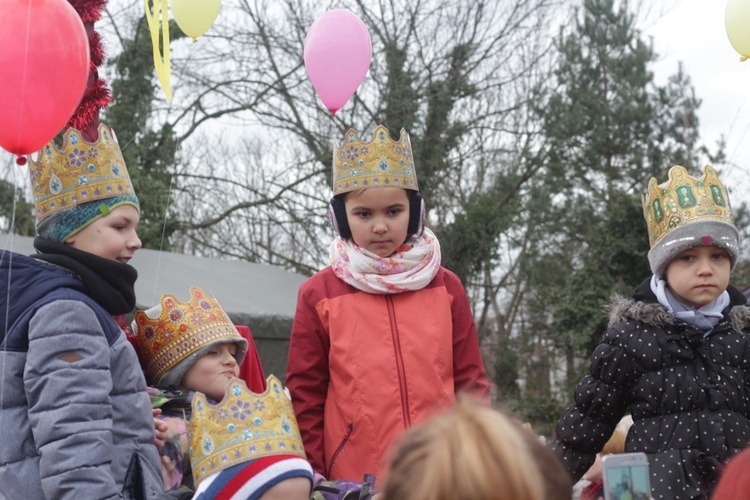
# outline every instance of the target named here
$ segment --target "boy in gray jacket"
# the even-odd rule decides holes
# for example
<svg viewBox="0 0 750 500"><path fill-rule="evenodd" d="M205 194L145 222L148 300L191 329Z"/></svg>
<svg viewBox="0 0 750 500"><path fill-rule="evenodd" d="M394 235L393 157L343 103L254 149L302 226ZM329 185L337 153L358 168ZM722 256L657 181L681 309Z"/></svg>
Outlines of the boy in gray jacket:
<svg viewBox="0 0 750 500"><path fill-rule="evenodd" d="M81 132L71 128L64 133L62 150L50 142L30 166L37 218L36 255L29 257L4 251L0 252L0 286L3 296L0 307L0 499L53 499L153 498L163 490L149 398L136 353L112 316L130 312L135 306L134 283L138 273L127 263L141 246L136 230L141 211L113 131L100 123L96 141L87 142Z"/></svg>

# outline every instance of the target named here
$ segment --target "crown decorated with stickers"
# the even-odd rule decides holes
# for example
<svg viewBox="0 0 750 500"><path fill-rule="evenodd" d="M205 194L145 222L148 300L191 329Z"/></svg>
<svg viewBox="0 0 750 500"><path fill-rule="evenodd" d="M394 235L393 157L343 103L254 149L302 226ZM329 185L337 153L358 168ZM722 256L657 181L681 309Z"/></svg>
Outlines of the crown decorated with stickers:
<svg viewBox="0 0 750 500"><path fill-rule="evenodd" d="M267 379L266 391L260 394L251 392L242 379L232 379L228 385L224 399L219 403L212 405L202 393L197 393L192 403L191 419L188 426L189 453L196 486L206 477L237 464L264 457L283 455L293 455L307 459L291 402L281 382L271 374Z"/></svg>
<svg viewBox="0 0 750 500"><path fill-rule="evenodd" d="M68 127L63 135L61 148L50 141L39 153L38 159L32 158L29 163L31 182L35 203L37 220L41 221L59 212L67 210L83 203L121 196L135 196L133 186L115 136L110 128L100 123L98 129L98 139L94 142L89 142L84 139L80 131Z"/></svg>
<svg viewBox="0 0 750 500"><path fill-rule="evenodd" d="M354 129L350 129L346 132L343 144L334 143L333 162L333 192L334 196L351 191L381 187L396 187L418 191L418 185L412 150L408 133L402 129L398 141L392 141L387 127L378 124L369 143L361 140Z"/></svg>
<svg viewBox="0 0 750 500"><path fill-rule="evenodd" d="M182 302L169 293L161 296L157 317L149 316L149 311L138 310L135 314L134 323L139 346L139 351L148 379L155 383L169 370L185 359L206 346L219 341L244 340L218 301L197 287L190 287L190 301Z"/></svg>
<svg viewBox="0 0 750 500"><path fill-rule="evenodd" d="M650 246L654 247L666 234L675 229L700 221L715 221L734 226L733 216L728 194L715 169L709 165L705 165L703 177L697 178L690 175L684 167L678 165L671 168L666 182L659 184L653 176L648 183L647 194L642 197L642 204L648 228Z"/></svg>

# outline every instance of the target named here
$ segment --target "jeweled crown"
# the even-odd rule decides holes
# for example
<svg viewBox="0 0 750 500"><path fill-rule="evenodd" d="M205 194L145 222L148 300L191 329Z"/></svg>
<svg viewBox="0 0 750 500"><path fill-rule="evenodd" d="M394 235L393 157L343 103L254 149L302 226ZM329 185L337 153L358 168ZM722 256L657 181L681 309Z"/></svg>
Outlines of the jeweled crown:
<svg viewBox="0 0 750 500"><path fill-rule="evenodd" d="M244 340L216 299L211 297L198 287L190 287L190 301L182 303L172 295L166 294L161 297L158 317L151 317L147 311L140 310L135 313L134 329L138 339L140 355L149 380L155 383L168 371L184 359L198 351L205 346L220 341Z"/></svg>
<svg viewBox="0 0 750 500"><path fill-rule="evenodd" d="M219 404L211 405L202 393L197 393L192 403L192 413L188 428L189 450L194 480L196 485L208 476L237 464L264 457L282 455L295 455L305 459L305 452L291 402L279 380L271 374L267 379L267 388L263 394L252 393L241 379L233 379L229 382L224 399Z"/></svg>
<svg viewBox="0 0 750 500"><path fill-rule="evenodd" d="M87 142L78 130L71 128L66 128L60 149L51 141L40 152L38 158L31 158L29 164L32 188L35 204L37 221L41 221L61 211L67 210L83 203L121 196L136 196L119 146L112 130L104 124L99 124L97 142Z"/></svg>
<svg viewBox="0 0 750 500"><path fill-rule="evenodd" d="M653 176L648 183L647 194L642 197L642 204L648 228L650 246L654 247L666 234L675 229L700 221L714 221L726 223L734 227L733 214L726 189L712 166L706 164L703 176L697 179L689 174L684 167L678 165L671 168L666 182L659 184Z"/></svg>
<svg viewBox="0 0 750 500"><path fill-rule="evenodd" d="M333 196L351 191L380 187L396 187L418 191L418 185L412 150L408 133L402 128L398 142L392 140L386 127L378 124L372 138L369 142L362 141L354 130L350 129L346 132L343 144L334 143L333 162Z"/></svg>

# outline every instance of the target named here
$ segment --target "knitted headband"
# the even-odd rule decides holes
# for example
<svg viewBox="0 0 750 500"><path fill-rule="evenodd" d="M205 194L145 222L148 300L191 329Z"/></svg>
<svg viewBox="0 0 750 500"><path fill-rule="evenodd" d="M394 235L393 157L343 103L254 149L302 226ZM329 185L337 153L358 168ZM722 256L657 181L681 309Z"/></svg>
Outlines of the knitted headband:
<svg viewBox="0 0 750 500"><path fill-rule="evenodd" d="M289 455L276 455L278 456L265 457L238 464L225 469L206 478L200 483L193 498L197 500L211 500L219 498L236 499L255 499L259 498L275 485L285 480L297 477L309 479L312 488L313 476L312 469L308 461L297 456Z"/></svg>

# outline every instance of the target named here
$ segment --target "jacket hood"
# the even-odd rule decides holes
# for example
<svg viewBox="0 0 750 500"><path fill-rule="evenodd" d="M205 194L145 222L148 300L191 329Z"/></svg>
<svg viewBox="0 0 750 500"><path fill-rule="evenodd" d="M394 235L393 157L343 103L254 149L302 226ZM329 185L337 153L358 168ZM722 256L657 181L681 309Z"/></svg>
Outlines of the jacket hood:
<svg viewBox="0 0 750 500"><path fill-rule="evenodd" d="M85 293L85 285L69 271L57 266L40 261L34 258L7 251L0 251L0 289L7 290L10 301L0 301L0 317L9 319L0 328L2 333L1 340L5 335L4 329L6 324L10 327L14 322L27 308L32 306L38 299L62 287L71 288Z"/></svg>
<svg viewBox="0 0 750 500"><path fill-rule="evenodd" d="M609 316L609 327L623 320L634 320L659 325L670 325L680 322L663 305L658 302L650 287L650 277L638 286L632 297L628 298L618 294L613 295L607 308ZM735 330L742 331L750 327L750 309L747 305L747 298L735 287L730 284L727 290L730 298L730 304L724 312L725 316L728 316Z"/></svg>

